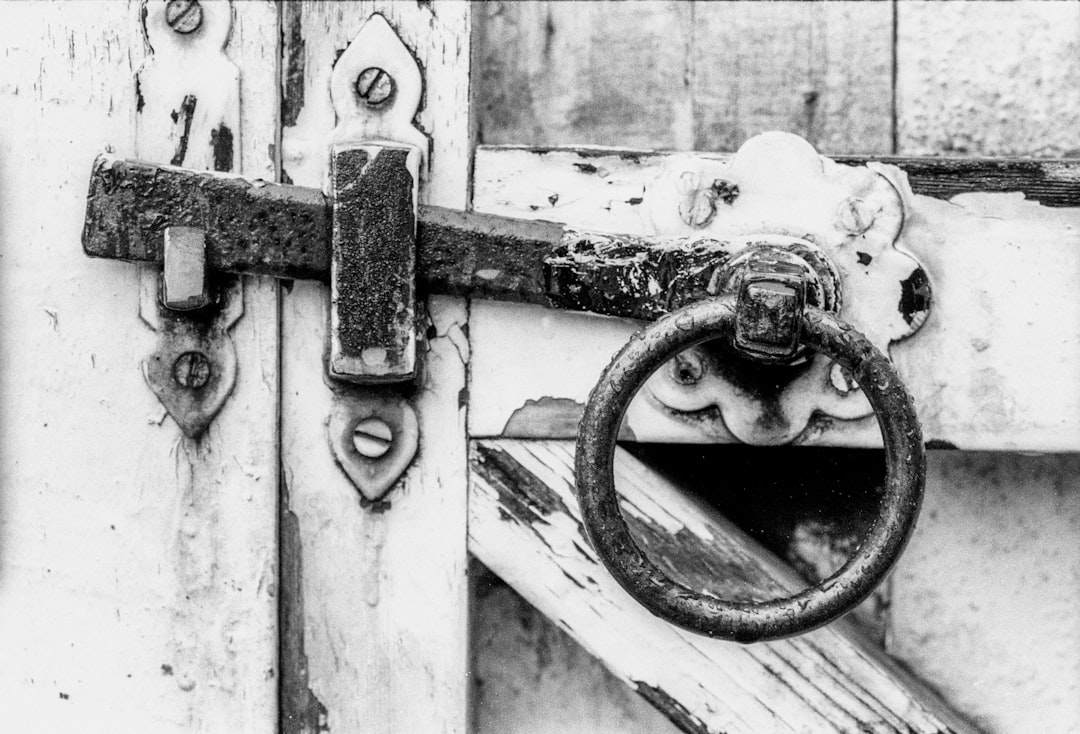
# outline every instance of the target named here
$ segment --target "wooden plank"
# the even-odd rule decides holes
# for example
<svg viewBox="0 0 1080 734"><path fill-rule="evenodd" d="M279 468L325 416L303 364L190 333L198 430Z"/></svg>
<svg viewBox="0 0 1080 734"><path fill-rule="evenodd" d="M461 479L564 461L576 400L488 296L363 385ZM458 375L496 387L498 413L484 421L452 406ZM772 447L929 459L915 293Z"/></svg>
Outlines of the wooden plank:
<svg viewBox="0 0 1080 734"><path fill-rule="evenodd" d="M1080 260L1080 206L1045 207L1016 193L965 193L946 201L905 193L906 220L898 245L915 255L929 273L934 299L930 318L914 336L891 347L892 358L914 397L930 446L996 450L1075 450L1080 444L1080 387L1072 377L1080 360L1080 335L1060 328L1060 314L1075 310L1068 300ZM602 368L636 327L630 322L545 311L537 307L501 306L474 302L470 324L474 342L470 418L471 435L573 436L580 410ZM715 154L644 154L636 151L481 148L475 159L474 207L486 213L566 222L582 228L643 234L656 233L656 219L671 221L672 215L649 197L647 188L657 177L682 168L722 164L726 158ZM639 440L702 442L723 440L724 432L708 431L637 402L628 415L628 425ZM858 446L877 445L880 440L873 419L837 422L798 437L801 443ZM1031 345L1052 345L1056 359L1039 361L1039 380L1031 380ZM1075 165L1057 166L1058 191L1074 190ZM978 166L967 169L978 180Z"/></svg>
<svg viewBox="0 0 1080 734"><path fill-rule="evenodd" d="M472 674L475 685L473 734L552 734L582 732L593 734L674 734L679 730L658 710L624 684L561 629L476 560L470 572L475 591L471 630L475 660Z"/></svg>
<svg viewBox="0 0 1080 734"><path fill-rule="evenodd" d="M991 155L1053 157L1080 156L1080 42L1075 31L1080 21L1080 6L1074 3L1024 2L1004 3L948 3L903 2L897 4L897 117L899 153L911 155Z"/></svg>
<svg viewBox="0 0 1080 734"><path fill-rule="evenodd" d="M427 304L429 329L421 352L422 374L413 403L419 416L421 441L416 461L382 505L362 506L359 493L335 462L328 445L326 422L333 396L324 379L323 350L327 320L325 289L317 283L297 283L283 294L283 488L286 493L282 540L285 635L282 727L285 732L352 731L381 732L465 732L468 720L468 662L466 516L466 458L463 391L468 350L465 305L461 299L431 299ZM415 55L425 76L425 95L416 123L431 136L430 165L420 184L420 202L465 208L471 147L469 109L470 8L466 3L308 2L283 6L283 177L301 185L320 186L324 180L330 134L335 122L328 84L332 64L373 11L382 12Z"/></svg>
<svg viewBox="0 0 1080 734"><path fill-rule="evenodd" d="M479 71L477 93L480 139L486 144L615 145L670 149L731 150L751 135L768 130L797 132L829 152L886 153L892 151L892 10L890 4L850 2L808 3L787 1L764 4L732 2L651 2L617 3L508 2L486 3L477 21Z"/></svg>
<svg viewBox="0 0 1080 734"><path fill-rule="evenodd" d="M487 143L581 144L618 144L670 148L691 147L693 138L692 89L690 76L693 4L649 1L629 3L499 2L482 4L476 23L478 71L476 93L479 139Z"/></svg>
<svg viewBox="0 0 1080 734"><path fill-rule="evenodd" d="M698 2L693 5L694 68L694 136L692 149L733 151L751 136L773 129L799 134L825 153L892 153L892 3L841 2L809 3L790 0L770 3ZM616 141L616 145L634 145Z"/></svg>
<svg viewBox="0 0 1080 734"><path fill-rule="evenodd" d="M0 69L0 178L3 299L0 322L4 338L0 425L0 579L0 691L7 728L48 731L273 732L276 725L277 322L274 285L248 282L246 315L232 330L240 367L232 397L201 440L185 439L145 383L139 365L156 339L139 317L139 276L134 266L85 258L78 245L90 162L103 150L135 155L133 114L139 103L133 75L145 56L138 3L4 3L0 8L0 40L6 54ZM267 151L275 136L274 60L278 15L272 5L237 5L228 56L239 70L244 102L234 142L234 163L248 175L273 175Z"/></svg>
<svg viewBox="0 0 1080 734"><path fill-rule="evenodd" d="M469 550L527 599L686 732L845 731L961 732L974 730L843 621L794 639L745 646L692 635L656 619L627 596L599 563L584 536L573 491L573 444L554 441L481 440L473 442L469 522ZM686 584L728 597L738 594L771 595L802 586L790 570L723 519L701 506L621 450L615 466L625 513L640 541L669 573Z"/></svg>
<svg viewBox="0 0 1080 734"><path fill-rule="evenodd" d="M930 462L922 517L908 548L894 572L888 651L989 732L1071 732L1080 730L1080 623L1080 586L1075 575L1080 564L1080 459L1076 456L1028 456L953 452L937 454Z"/></svg>
<svg viewBox="0 0 1080 734"><path fill-rule="evenodd" d="M1080 562L1080 513L1076 456L1029 456L959 452L931 459L922 519L894 575L888 651L990 732L1072 732L1080 729L1080 609L1076 571ZM937 156L992 155L1039 157L1080 155L1080 6L1074 3L898 3L898 122L900 153ZM1077 385L1076 369L1061 381L1044 380L1043 363L1061 360L1056 344L1043 346L1030 341L1031 381L1050 394ZM1064 331L1077 322L1071 296L1076 286L1051 282L1036 300L1058 299L1063 311L1050 322ZM1064 166L1053 160L1026 160L1033 183ZM1015 307L1029 319L1048 318L1023 301ZM1071 179L1072 207L1080 197L1080 181Z"/></svg>

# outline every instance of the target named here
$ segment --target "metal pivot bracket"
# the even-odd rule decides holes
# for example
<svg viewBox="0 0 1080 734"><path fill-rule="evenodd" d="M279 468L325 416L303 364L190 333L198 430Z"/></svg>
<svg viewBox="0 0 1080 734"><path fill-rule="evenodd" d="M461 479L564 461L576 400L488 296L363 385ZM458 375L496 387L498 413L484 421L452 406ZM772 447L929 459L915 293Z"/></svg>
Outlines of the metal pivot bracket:
<svg viewBox="0 0 1080 734"><path fill-rule="evenodd" d="M429 142L424 134L411 124L421 99L422 81L419 65L383 16L375 14L366 22L338 60L330 77L331 96L338 121L330 140L330 167L326 192L332 207L330 282L330 313L327 371L334 394L333 412L328 425L330 445L337 461L368 503L379 502L411 463L418 446L418 419L404 392L417 373L416 240L419 184Z"/></svg>

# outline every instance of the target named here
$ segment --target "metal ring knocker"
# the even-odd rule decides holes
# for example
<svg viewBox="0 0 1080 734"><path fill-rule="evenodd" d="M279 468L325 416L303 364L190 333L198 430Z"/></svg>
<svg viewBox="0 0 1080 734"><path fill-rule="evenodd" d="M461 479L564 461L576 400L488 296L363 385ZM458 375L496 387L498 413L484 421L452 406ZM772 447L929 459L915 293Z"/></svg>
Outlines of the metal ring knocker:
<svg viewBox="0 0 1080 734"><path fill-rule="evenodd" d="M906 545L920 508L925 480L925 451L912 400L887 358L863 335L831 313L808 306L801 314L802 344L835 359L850 370L874 409L884 439L886 475L883 509L855 554L835 573L823 582L788 597L761 602L733 602L691 590L664 574L637 546L621 513L614 485L613 464L617 433L629 403L642 383L659 367L682 350L718 337L734 339L736 318L736 297L725 296L691 305L670 314L637 333L614 358L591 393L578 433L576 456L577 492L588 537L600 558L622 587L653 614L688 630L721 639L750 642L781 638L810 631L839 617L862 601L888 572Z"/></svg>

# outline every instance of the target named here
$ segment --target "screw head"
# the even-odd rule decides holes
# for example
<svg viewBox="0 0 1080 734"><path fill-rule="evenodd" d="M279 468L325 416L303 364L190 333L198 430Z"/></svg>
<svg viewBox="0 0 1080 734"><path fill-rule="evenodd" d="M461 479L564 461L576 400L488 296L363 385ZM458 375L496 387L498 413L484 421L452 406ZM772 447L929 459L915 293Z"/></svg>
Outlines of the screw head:
<svg viewBox="0 0 1080 734"><path fill-rule="evenodd" d="M166 22L175 32L186 35L198 30L203 20L203 11L198 0L171 0L166 5L165 14Z"/></svg>
<svg viewBox="0 0 1080 734"><path fill-rule="evenodd" d="M391 98L395 90L395 84L393 78L383 69L376 67L369 67L361 72L356 81L355 88L360 98L369 106L374 107L382 105Z"/></svg>
<svg viewBox="0 0 1080 734"><path fill-rule="evenodd" d="M182 353L175 361L173 367L173 378L180 387L190 389L197 389L206 385L212 373L212 367L209 360L204 353L194 351Z"/></svg>
<svg viewBox="0 0 1080 734"><path fill-rule="evenodd" d="M358 454L369 459L379 459L389 451L393 442L393 436L390 427L383 421L376 417L369 417L356 424L353 431L353 444Z"/></svg>
<svg viewBox="0 0 1080 734"><path fill-rule="evenodd" d="M836 224L837 228L852 235L860 235L866 232L873 225L877 212L865 200L855 197L843 200L838 208L836 216Z"/></svg>

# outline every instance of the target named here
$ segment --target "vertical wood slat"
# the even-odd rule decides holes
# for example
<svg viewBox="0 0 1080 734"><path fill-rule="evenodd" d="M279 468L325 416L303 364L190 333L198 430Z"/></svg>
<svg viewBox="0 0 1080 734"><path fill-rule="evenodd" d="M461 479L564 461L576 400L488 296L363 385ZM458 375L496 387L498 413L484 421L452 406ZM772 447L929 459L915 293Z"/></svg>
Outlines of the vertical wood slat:
<svg viewBox="0 0 1080 734"><path fill-rule="evenodd" d="M897 10L897 80L899 155L1080 157L1080 6L1074 3L1047 3L1026 1L1010 3L969 3L899 2Z"/></svg>
<svg viewBox="0 0 1080 734"><path fill-rule="evenodd" d="M1080 518L1074 457L955 453L931 455L924 509L912 541L894 573L889 650L987 730L1005 732L1072 732L1080 729L1080 611L1076 571L1080 564ZM905 155L1058 157L1080 155L1080 9L1076 3L942 3L900 2L897 8L897 85L899 153ZM1033 350L1047 349L1046 357L1030 356L1031 383L1053 396L1057 389L1040 360L1055 360L1062 347L1031 340ZM1061 289L1045 287L1046 298L1053 303ZM1035 304L1018 304L1017 314L1030 313ZM970 290L987 287L968 274ZM1063 314L1056 319L1068 321L1075 315Z"/></svg>
<svg viewBox="0 0 1080 734"><path fill-rule="evenodd" d="M414 402L420 421L420 448L411 469L387 496L389 507L381 512L360 506L360 495L334 461L328 444L326 420L333 396L324 381L323 348L327 316L327 291L317 283L286 286L283 298L283 368L282 455L284 505L282 523L284 666L282 725L283 732L353 731L374 732L465 732L468 721L468 658L466 522L466 455L463 394L468 353L465 304L461 299L435 298L427 303L430 321L425 345L420 347L422 375ZM304 185L323 185L329 138L335 122L327 88L332 64L372 12L382 12L418 59L426 79L417 123L432 139L429 174L421 179L420 201L455 208L466 207L471 151L469 108L470 6L464 3L302 2L283 5L283 178Z"/></svg>
<svg viewBox="0 0 1080 734"><path fill-rule="evenodd" d="M494 144L570 145L577 144L734 151L751 135L774 128L799 133L825 153L893 153L893 3L704 2L626 3L502 2L485 4L478 12L476 90L481 141ZM513 306L485 303L480 313L513 332L523 315ZM566 317L545 313L540 325L545 333L561 333L570 327ZM545 193L541 203L555 206L554 189ZM888 599L888 585L881 586L874 598ZM480 669L492 654L480 648ZM615 209L624 199L612 195ZM575 197L563 195L561 205Z"/></svg>
<svg viewBox="0 0 1080 734"><path fill-rule="evenodd" d="M649 2L619 3L497 2L479 7L477 93L480 138L484 143L593 144L658 147L689 146L692 121L682 99L688 83L685 74L690 3Z"/></svg>
<svg viewBox="0 0 1080 734"><path fill-rule="evenodd" d="M799 133L824 153L892 153L892 3L839 2L809 3L787 1L767 3L725 2L639 2L626 4L541 2L503 2L484 5L478 24L478 110L481 140L486 144L587 145L734 151L751 135L776 129Z"/></svg>
<svg viewBox="0 0 1080 734"><path fill-rule="evenodd" d="M785 2L695 2L694 32L696 36L695 150L735 151L751 136L771 130L791 131L807 139L822 153L878 154L891 153L892 37L891 3L843 2L807 3L789 0Z"/></svg>
<svg viewBox="0 0 1080 734"><path fill-rule="evenodd" d="M277 320L275 286L250 280L247 289L247 314L232 331L240 365L234 393L203 439L185 439L144 382L139 362L153 348L155 336L139 318L139 276L133 265L84 258L79 243L89 164L102 149L135 155L134 112L140 104L133 75L144 55L138 2L56 3L4 3L0 8L0 120L0 204L3 289L0 412L0 604L0 694L7 728L43 731L272 732L276 729L276 656ZM234 153L243 173L264 177L274 171L266 150L275 137L274 61L278 14L271 4L239 3L227 54L240 70L244 100Z"/></svg>

